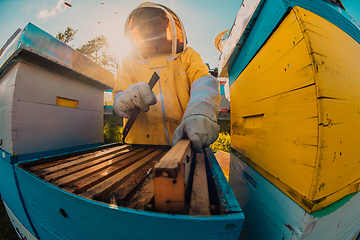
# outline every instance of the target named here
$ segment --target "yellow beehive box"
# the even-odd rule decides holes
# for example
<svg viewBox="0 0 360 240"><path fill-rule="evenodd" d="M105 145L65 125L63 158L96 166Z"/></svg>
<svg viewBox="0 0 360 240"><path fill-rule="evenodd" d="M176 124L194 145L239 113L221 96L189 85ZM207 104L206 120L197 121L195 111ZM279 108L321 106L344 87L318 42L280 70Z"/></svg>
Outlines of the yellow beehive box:
<svg viewBox="0 0 360 240"><path fill-rule="evenodd" d="M360 70L360 46L356 41L336 26L315 14L298 7L294 7L245 69L230 87L232 136L231 143L232 148L246 162L310 213L325 207L347 195L359 191L360 163Z"/></svg>

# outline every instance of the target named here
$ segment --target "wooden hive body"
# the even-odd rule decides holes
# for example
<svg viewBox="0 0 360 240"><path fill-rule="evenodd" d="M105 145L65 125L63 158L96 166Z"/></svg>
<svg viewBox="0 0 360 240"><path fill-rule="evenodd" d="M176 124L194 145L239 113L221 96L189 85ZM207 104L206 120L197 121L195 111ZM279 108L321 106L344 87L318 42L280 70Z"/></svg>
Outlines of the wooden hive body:
<svg viewBox="0 0 360 240"><path fill-rule="evenodd" d="M181 140L175 147L157 146L109 144L81 151L39 159L21 163L16 168L19 180L19 188L22 194L24 203L31 217L34 226L40 238L50 239L56 236L68 239L90 238L99 239L119 238L126 239L169 239L169 234L171 239L238 239L244 222L244 215L237 201L210 148L196 155L190 153L190 140Z"/></svg>
<svg viewBox="0 0 360 240"><path fill-rule="evenodd" d="M104 89L110 88L114 79L114 75L35 26L30 23L16 35L8 45L3 48L0 60L0 128L1 149L12 155L24 156L35 153L57 151L62 149L97 145L103 143L103 105Z"/></svg>
<svg viewBox="0 0 360 240"><path fill-rule="evenodd" d="M360 101L359 96L360 88L359 73L360 61L358 57L360 53L360 44L333 24L311 12L299 7L294 7L268 40L230 87L231 96L232 148L250 165L306 210L312 212L323 208L347 195L359 191L359 174L360 164L359 160L360 130L357 126L360 119Z"/></svg>
<svg viewBox="0 0 360 240"><path fill-rule="evenodd" d="M46 151L76 146L100 143L103 142L103 120L102 105L103 91L81 82L53 73L41 68L26 63L20 62L13 67L1 80L0 85L4 87L5 91L4 100L0 102L5 103L1 115L1 121L4 125L1 128L1 139L3 139L3 149L8 152L15 155ZM58 99L66 99L70 103L78 104L73 106L64 106Z"/></svg>

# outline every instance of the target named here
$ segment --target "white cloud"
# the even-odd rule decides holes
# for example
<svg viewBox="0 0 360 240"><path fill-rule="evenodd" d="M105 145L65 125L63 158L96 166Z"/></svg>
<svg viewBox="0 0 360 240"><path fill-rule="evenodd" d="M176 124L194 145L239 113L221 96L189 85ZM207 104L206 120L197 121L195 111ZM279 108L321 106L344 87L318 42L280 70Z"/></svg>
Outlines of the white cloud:
<svg viewBox="0 0 360 240"><path fill-rule="evenodd" d="M54 7L51 9L47 9L40 11L38 15L36 15L40 18L46 18L48 17L57 15L58 13L62 13L66 8L67 7L62 4L64 4L64 0L59 0L57 3L56 7Z"/></svg>
<svg viewBox="0 0 360 240"><path fill-rule="evenodd" d="M49 10L43 10L39 12L38 17L41 18L46 18L50 16L54 16L56 15L56 11L54 10L53 10L49 12Z"/></svg>
<svg viewBox="0 0 360 240"><path fill-rule="evenodd" d="M62 12L67 8L64 4L65 1L63 0L59 0L55 8L54 9L59 11ZM72 2L70 1L72 0L68 1L68 2Z"/></svg>

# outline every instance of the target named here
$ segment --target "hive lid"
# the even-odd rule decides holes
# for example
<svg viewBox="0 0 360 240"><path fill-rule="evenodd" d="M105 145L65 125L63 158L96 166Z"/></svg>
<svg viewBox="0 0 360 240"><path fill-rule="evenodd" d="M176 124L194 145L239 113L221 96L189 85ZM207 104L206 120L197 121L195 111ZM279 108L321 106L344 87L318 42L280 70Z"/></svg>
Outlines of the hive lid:
<svg viewBox="0 0 360 240"><path fill-rule="evenodd" d="M264 2L265 1L259 0L244 0L240 8L234 23L231 29L228 37L225 42L220 56L218 61L219 71L219 77L228 77L228 71L229 71L248 35L252 27L254 22L260 11Z"/></svg>
<svg viewBox="0 0 360 240"><path fill-rule="evenodd" d="M31 23L28 23L22 30L18 29L3 47L0 51L0 76L4 74L18 61L25 61L59 73L62 75L66 74L70 77L75 78L102 89L112 89L114 82L114 74L102 67L67 45L39 28Z"/></svg>

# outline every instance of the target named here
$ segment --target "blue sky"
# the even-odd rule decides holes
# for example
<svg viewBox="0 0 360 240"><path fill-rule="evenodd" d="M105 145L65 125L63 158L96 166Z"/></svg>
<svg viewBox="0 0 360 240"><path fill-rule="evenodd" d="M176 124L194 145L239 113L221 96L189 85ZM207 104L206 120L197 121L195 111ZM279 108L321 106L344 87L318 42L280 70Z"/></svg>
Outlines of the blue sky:
<svg viewBox="0 0 360 240"><path fill-rule="evenodd" d="M124 37L123 28L126 18L129 12L145 0L70 0L71 8L64 6L64 0L0 0L0 45L1 47L17 28L22 28L29 22L31 22L48 33L55 36L60 31L64 31L68 26L74 29L78 30L74 40L68 44L74 47L79 47L90 39L101 35L105 36L111 45L112 51L116 53L120 56L127 52L128 45ZM241 4L241 0L169 0L159 0L155 2L165 5L170 8L180 17L184 24L190 46L194 48L201 56L205 62L209 63L212 68L216 67L219 54L213 44L215 36L222 31L231 28ZM351 16L360 24L360 0L342 0L345 7Z"/></svg>

